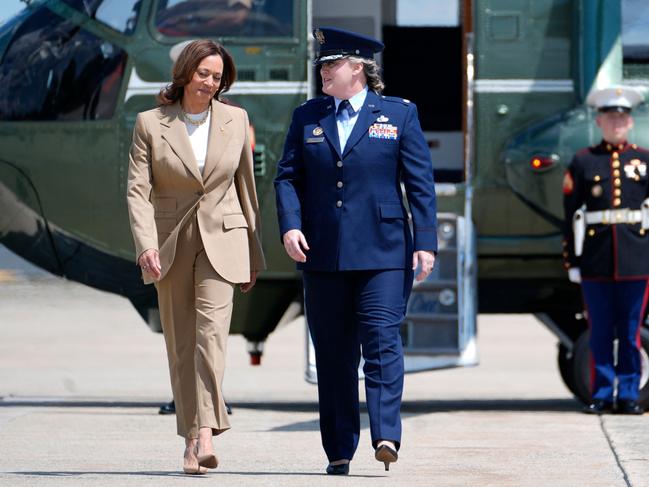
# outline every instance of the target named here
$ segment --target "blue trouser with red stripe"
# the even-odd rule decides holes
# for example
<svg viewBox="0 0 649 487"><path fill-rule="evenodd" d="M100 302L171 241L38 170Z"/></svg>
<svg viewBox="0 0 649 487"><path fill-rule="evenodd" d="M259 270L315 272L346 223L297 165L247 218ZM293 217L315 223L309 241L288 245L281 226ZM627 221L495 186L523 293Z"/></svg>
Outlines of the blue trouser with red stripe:
<svg viewBox="0 0 649 487"><path fill-rule="evenodd" d="M591 369L591 391L593 400L614 401L615 378L618 380L617 393L618 400L638 400L641 371L640 346L640 327L645 314L647 301L648 281L644 280L614 281L582 281L582 288L590 329L590 347L592 356ZM617 363L615 365L613 343L616 337L618 341Z"/></svg>
<svg viewBox="0 0 649 487"><path fill-rule="evenodd" d="M393 440L399 449L401 438L400 410L403 385L404 366L400 327L405 315L406 305L412 286L413 273L411 269L322 272L305 271L303 275L306 315L315 351L318 382L320 426L323 447L329 460L352 459L358 444L360 429L358 381L358 367L362 350L364 361L365 387L371 437L374 446L380 440Z"/></svg>

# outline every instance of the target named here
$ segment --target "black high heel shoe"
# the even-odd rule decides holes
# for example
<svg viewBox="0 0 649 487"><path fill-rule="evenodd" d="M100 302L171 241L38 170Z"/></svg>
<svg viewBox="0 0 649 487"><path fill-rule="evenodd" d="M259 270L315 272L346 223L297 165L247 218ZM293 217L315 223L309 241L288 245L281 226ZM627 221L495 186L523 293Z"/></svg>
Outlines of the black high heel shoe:
<svg viewBox="0 0 649 487"><path fill-rule="evenodd" d="M348 463L336 464L337 465L329 464L326 469L326 473L329 475L348 475L349 473L349 461Z"/></svg>
<svg viewBox="0 0 649 487"><path fill-rule="evenodd" d="M375 459L384 463L385 471L389 471L390 463L395 463L398 459L398 453L396 450L385 444L382 444L376 449L375 454Z"/></svg>

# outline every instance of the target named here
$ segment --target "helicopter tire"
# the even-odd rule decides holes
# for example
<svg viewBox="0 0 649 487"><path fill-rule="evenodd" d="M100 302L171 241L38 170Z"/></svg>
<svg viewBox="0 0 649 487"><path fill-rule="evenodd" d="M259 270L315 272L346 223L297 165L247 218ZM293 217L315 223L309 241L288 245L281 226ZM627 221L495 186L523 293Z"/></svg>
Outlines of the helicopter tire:
<svg viewBox="0 0 649 487"><path fill-rule="evenodd" d="M557 362L561 377L565 385L568 389L575 397L579 398L574 378L574 354L564 345L560 343L558 346Z"/></svg>
<svg viewBox="0 0 649 487"><path fill-rule="evenodd" d="M573 350L573 379L577 398L586 404L591 403L590 382L590 364L589 331L584 331L576 341ZM649 330L643 327L641 330L641 369L640 392L638 400L641 407L649 410Z"/></svg>

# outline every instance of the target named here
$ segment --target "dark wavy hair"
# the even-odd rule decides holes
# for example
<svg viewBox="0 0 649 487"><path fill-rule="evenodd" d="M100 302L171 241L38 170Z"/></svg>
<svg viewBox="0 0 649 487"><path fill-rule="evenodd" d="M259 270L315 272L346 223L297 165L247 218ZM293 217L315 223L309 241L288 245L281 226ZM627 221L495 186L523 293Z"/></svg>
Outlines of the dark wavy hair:
<svg viewBox="0 0 649 487"><path fill-rule="evenodd" d="M184 86L190 82L196 70L204 58L213 55L219 55L223 61L223 71L220 85L213 98L218 100L221 93L227 92L233 84L236 78L236 68L232 57L222 45L212 40L197 40L190 43L184 48L175 62L172 69L172 82L160 91L157 97L157 101L162 105L170 105L182 99L184 91Z"/></svg>

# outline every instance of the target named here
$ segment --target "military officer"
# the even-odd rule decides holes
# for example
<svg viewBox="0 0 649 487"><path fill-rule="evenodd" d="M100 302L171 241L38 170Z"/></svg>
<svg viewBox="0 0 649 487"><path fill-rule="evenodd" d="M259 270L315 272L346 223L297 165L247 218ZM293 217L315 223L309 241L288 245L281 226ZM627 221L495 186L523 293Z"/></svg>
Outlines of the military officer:
<svg viewBox="0 0 649 487"><path fill-rule="evenodd" d="M403 354L400 332L415 268L420 268L416 277L423 280L432 269L437 248L435 192L430 154L419 123L416 106L405 98L381 96L383 85L373 54L383 49L383 44L375 39L340 29L323 27L314 31L318 52L315 62L320 68L325 96L308 101L294 111L275 181L279 226L286 251L303 272L306 315L315 350L318 379L320 427L323 446L329 461L327 474L347 474L358 443L360 429L357 369L362 351L371 437L376 459L384 463L386 471L397 458L401 440L400 406L403 386ZM404 185L413 221L413 237L402 198L401 181Z"/></svg>
<svg viewBox="0 0 649 487"><path fill-rule="evenodd" d="M647 171L649 152L628 141L628 135L633 125L632 108L644 100L640 90L623 86L614 86L594 91L586 102L598 110L596 121L604 139L598 144L579 151L574 157L564 177L563 186L565 214L566 218L564 248L565 266L572 282L580 281L590 329L590 345L593 365L591 381L592 403L584 410L588 413L601 414L615 411L624 414L642 414L638 399L641 370L639 333L645 313L647 299L649 271L649 216L648 210L649 182ZM618 364L614 364L613 342L616 337L618 341ZM617 379L617 399L615 395L615 379Z"/></svg>

